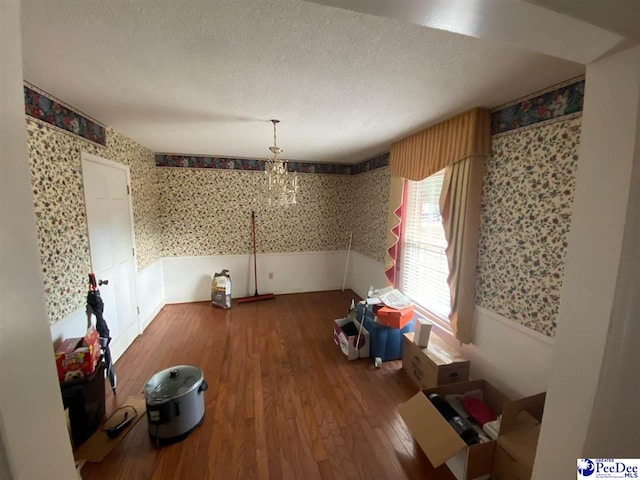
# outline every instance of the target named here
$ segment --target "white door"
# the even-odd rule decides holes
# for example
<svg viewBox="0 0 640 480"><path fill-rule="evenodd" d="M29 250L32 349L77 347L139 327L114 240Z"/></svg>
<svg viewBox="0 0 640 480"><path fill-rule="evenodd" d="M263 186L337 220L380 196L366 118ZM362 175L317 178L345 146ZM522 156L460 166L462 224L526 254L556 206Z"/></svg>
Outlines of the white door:
<svg viewBox="0 0 640 480"><path fill-rule="evenodd" d="M112 360L116 361L140 333L135 292L136 270L134 255L133 231L129 190L129 167L83 152L82 157L83 176L92 268L97 281L107 280L109 284L98 286L104 303L104 317L110 329Z"/></svg>

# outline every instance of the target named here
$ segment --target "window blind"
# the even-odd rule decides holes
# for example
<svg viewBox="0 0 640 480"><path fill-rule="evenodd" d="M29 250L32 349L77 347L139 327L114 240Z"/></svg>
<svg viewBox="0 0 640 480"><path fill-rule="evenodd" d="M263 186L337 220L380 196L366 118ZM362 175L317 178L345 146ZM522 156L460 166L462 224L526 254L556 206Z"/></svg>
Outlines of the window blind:
<svg viewBox="0 0 640 480"><path fill-rule="evenodd" d="M421 181L407 181L407 201L403 225L401 261L400 268L401 288L416 304L446 321L450 311L450 293L447 279L449 271L445 250L447 246L439 210L439 200L444 174L443 170Z"/></svg>

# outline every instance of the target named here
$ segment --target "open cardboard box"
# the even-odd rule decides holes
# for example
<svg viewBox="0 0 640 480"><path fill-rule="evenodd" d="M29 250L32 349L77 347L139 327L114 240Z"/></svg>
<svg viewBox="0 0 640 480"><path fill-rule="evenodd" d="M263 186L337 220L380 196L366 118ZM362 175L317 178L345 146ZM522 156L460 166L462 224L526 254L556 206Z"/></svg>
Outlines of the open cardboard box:
<svg viewBox="0 0 640 480"><path fill-rule="evenodd" d="M348 318L334 319L334 343L339 346L343 354L350 360L369 357L370 353L370 335L366 328L360 324L357 320L352 320ZM342 326L352 321L359 333L359 335L348 335L342 330Z"/></svg>
<svg viewBox="0 0 640 480"><path fill-rule="evenodd" d="M542 393L506 404L503 410L503 419L501 423L500 434L497 441L492 478L496 480L530 480L538 442L546 394Z"/></svg>
<svg viewBox="0 0 640 480"><path fill-rule="evenodd" d="M441 395L460 394L479 389L483 392L483 399L498 415L502 414L504 424L507 428L521 424L519 420L512 422L511 418L517 418L522 410L527 408L530 397L514 402L484 379L424 389L399 407L399 412L419 445L434 467L446 464L458 480L487 479L492 475L494 464L494 455L503 430L502 423L498 441L490 441L470 446L465 443L425 396L431 393L437 393ZM512 476L501 477L512 480Z"/></svg>

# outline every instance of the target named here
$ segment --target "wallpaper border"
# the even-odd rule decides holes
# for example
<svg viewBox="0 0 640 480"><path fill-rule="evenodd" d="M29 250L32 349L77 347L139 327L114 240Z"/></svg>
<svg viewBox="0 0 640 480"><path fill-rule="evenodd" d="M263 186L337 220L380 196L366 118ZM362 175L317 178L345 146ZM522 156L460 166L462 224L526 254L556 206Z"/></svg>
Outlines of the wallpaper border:
<svg viewBox="0 0 640 480"><path fill-rule="evenodd" d="M188 155L155 153L156 167L175 168L188 168L248 171L265 171L264 159L230 157L198 155ZM314 162L288 161L288 170L292 172L314 174L356 175L362 173L389 166L389 151L356 164L322 163Z"/></svg>
<svg viewBox="0 0 640 480"><path fill-rule="evenodd" d="M25 81L23 85L25 113L36 120L52 126L66 133L69 133L82 139L90 141L101 146L106 146L106 127L48 93Z"/></svg>
<svg viewBox="0 0 640 480"><path fill-rule="evenodd" d="M533 93L493 109L491 116L491 128L492 136L497 137L507 133L515 133L531 127L545 125L563 120L568 120L581 115L583 106L585 83L584 75L582 75Z"/></svg>

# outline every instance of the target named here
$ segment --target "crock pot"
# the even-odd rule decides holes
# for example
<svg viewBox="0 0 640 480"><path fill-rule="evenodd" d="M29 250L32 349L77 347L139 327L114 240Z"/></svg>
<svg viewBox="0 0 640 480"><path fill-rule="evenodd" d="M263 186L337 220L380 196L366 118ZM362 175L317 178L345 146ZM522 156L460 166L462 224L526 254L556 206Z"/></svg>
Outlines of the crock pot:
<svg viewBox="0 0 640 480"><path fill-rule="evenodd" d="M182 440L193 430L203 422L205 410L204 395L207 386L201 369L192 365L177 365L158 372L149 379L145 387L145 396L149 436L158 444L166 442L170 443Z"/></svg>

